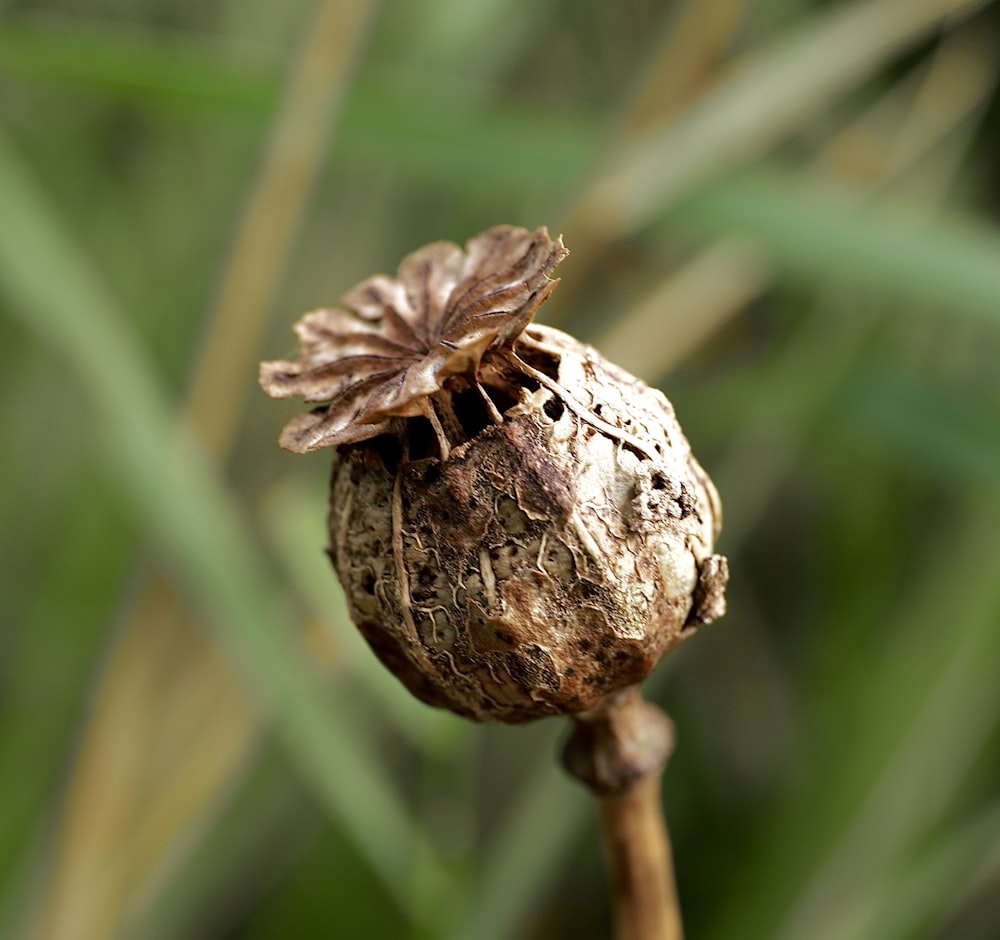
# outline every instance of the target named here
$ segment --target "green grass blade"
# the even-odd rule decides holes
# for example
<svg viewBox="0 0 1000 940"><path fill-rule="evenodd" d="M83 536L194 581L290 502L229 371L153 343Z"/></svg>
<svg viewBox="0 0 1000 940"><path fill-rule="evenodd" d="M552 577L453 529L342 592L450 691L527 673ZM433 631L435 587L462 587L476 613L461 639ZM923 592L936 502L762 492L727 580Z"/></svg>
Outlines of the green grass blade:
<svg viewBox="0 0 1000 940"><path fill-rule="evenodd" d="M855 0L809 17L804 25L754 53L666 129L632 145L614 161L612 169L589 189L578 205L574 223L584 229L622 235L649 222L686 193L714 177L759 156L928 33L986 6L990 0Z"/></svg>
<svg viewBox="0 0 1000 940"><path fill-rule="evenodd" d="M1000 229L974 219L953 216L930 219L918 211L907 212L881 205L861 208L821 184L774 171L760 170L714 184L688 199L666 220L669 231L684 238L701 238L740 234L787 272L816 279L833 274L845 282L863 284L916 311L974 315L991 324L1000 324Z"/></svg>
<svg viewBox="0 0 1000 940"><path fill-rule="evenodd" d="M903 861L936 826L995 727L1000 701L1000 688L995 681L1000 639L996 626L1000 603L1000 585L991 566L983 562L994 552L1000 505L989 489L970 490L954 512L955 526L934 532L922 567L911 574L904 602L883 632L897 640L886 647L860 650L866 663L845 662L843 680L809 705L808 727L822 727L824 709L842 716L842 725L816 759L810 788L786 804L769 825L767 839L738 889L732 888L707 937L854 940L868 930L893 890L893 879Z"/></svg>
<svg viewBox="0 0 1000 940"><path fill-rule="evenodd" d="M108 467L128 496L140 521L212 626L276 728L298 768L337 823L350 833L359 849L394 891L406 884L406 857L399 850L418 839L412 822L377 763L353 731L345 713L332 708L286 628L289 615L271 571L257 549L255 538L229 491L186 434L179 430L140 345L127 327L127 316L116 307L31 175L4 138L0 139L0 284L9 311L72 364L94 400L99 421L98 440L105 449Z"/></svg>
<svg viewBox="0 0 1000 940"><path fill-rule="evenodd" d="M1000 403L956 386L950 387L918 375L881 371L862 374L845 393L842 403L848 417L899 454L905 455L911 467L963 485L971 481L994 486L1000 484Z"/></svg>
<svg viewBox="0 0 1000 940"><path fill-rule="evenodd" d="M177 107L198 107L263 115L272 110L279 96L281 76L279 67L219 49L209 42L185 35L159 33L76 19L59 21L6 17L0 23L0 71L10 76L64 86L76 92L93 89L145 103L159 103Z"/></svg>
<svg viewBox="0 0 1000 940"><path fill-rule="evenodd" d="M996 802L958 824L951 826L908 862L891 889L881 900L879 908L872 916L869 929L854 940L906 940L918 936L922 927L939 920L967 900L971 893L1000 878L1000 802Z"/></svg>
<svg viewBox="0 0 1000 940"><path fill-rule="evenodd" d="M487 850L485 864L477 879L483 888L471 899L469 916L456 932L456 940L504 940L517 935L527 913L542 899L568 855L590 807L589 796L564 773L550 755L544 755L545 764L528 777L505 818L508 822Z"/></svg>
<svg viewBox="0 0 1000 940"><path fill-rule="evenodd" d="M471 98L467 82L415 71L400 74L366 67L352 87L337 128L337 154L353 164L385 166L408 179L432 180L479 190L484 181L525 191L567 193L589 170L598 151L604 121L598 114L556 112L524 101L499 101L489 85ZM158 34L74 22L73 27L10 19L0 23L0 73L25 82L63 87L77 95L96 92L151 108L209 112L262 120L274 111L279 95L282 76L277 68L185 35ZM444 102L448 106L428 108L428 102Z"/></svg>
<svg viewBox="0 0 1000 940"><path fill-rule="evenodd" d="M912 712L895 742L883 749L884 763L832 844L830 850L778 934L781 940L792 940L807 934L820 940L850 940L862 935L875 919L881 899L891 886L892 872L933 828L996 727L1000 706L1000 686L995 682L1000 640L996 627L1000 606L1000 586L990 565L982 563L995 549L995 534L1000 515L1000 503L984 494L972 503L979 516L969 513L966 537L935 577L947 577L950 590L937 591L936 603L918 609L925 622L916 626L910 640L916 650L935 628L947 627L950 637L929 644L937 655L924 648L921 668L908 668L903 654L892 669L881 672L881 684L870 695L871 714L891 714L897 697L913 701Z"/></svg>

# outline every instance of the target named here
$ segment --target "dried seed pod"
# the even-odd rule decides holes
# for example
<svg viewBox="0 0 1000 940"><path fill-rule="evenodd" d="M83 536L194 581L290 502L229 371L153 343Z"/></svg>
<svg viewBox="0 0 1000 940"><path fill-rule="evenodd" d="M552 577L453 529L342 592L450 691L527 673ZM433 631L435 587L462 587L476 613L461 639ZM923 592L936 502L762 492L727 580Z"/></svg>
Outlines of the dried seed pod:
<svg viewBox="0 0 1000 940"><path fill-rule="evenodd" d="M270 395L327 403L287 425L280 443L297 453L336 446L329 506L330 556L343 584L353 620L379 658L419 699L474 719L514 722L593 709L610 693L641 681L674 644L723 613L727 562L712 551L722 518L715 486L694 458L667 398L562 332L530 323L535 312L557 283L548 276L567 251L546 233L500 225L470 240L464 251L449 243L432 244L405 259L395 279L378 274L347 294L343 309L308 313L296 327L302 349L299 360L262 363L261 384Z"/></svg>

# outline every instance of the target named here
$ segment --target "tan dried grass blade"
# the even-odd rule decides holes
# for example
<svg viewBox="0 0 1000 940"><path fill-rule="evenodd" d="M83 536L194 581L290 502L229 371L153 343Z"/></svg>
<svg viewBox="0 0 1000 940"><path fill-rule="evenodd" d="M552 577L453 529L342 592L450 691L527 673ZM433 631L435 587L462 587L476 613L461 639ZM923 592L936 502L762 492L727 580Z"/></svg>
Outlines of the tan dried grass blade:
<svg viewBox="0 0 1000 940"><path fill-rule="evenodd" d="M746 56L730 70L725 78L667 127L629 143L610 162L610 168L585 192L565 229L569 243L574 246L574 259L566 266L571 270L587 261L579 246L594 239L609 240L640 228L699 183L762 154L801 124L931 30L986 6L990 0L857 0L810 18L807 25Z"/></svg>
<svg viewBox="0 0 1000 940"><path fill-rule="evenodd" d="M102 673L68 791L39 938L93 940L115 935L161 877L179 860L195 827L232 783L234 771L243 766L258 732L249 701L235 676L207 637L179 606L174 589L159 576L152 577Z"/></svg>
<svg viewBox="0 0 1000 940"><path fill-rule="evenodd" d="M874 192L897 181L984 104L996 82L997 69L989 41L967 30L956 33L939 48L926 72L915 82L905 80L902 87L893 89L860 118L832 138L814 160L815 171L834 176L855 191ZM767 263L752 248L735 238L713 245L651 287L597 343L604 354L649 381L654 381L696 351L713 333L747 307L772 282Z"/></svg>
<svg viewBox="0 0 1000 940"><path fill-rule="evenodd" d="M145 583L99 678L94 705L67 788L63 815L56 836L56 855L38 907L35 936L53 940L86 940L111 936L138 913L196 837L244 767L260 729L247 696L204 633L188 617L174 589L157 577ZM209 450L223 460L233 447L245 401L255 388L245 377L253 374L259 340L293 239L329 145L332 126L377 4L372 0L348 4L322 0L307 28L305 42L288 81L261 170L249 196L212 316L203 354L188 397L186 415Z"/></svg>
<svg viewBox="0 0 1000 940"><path fill-rule="evenodd" d="M748 0L694 0L688 3L672 25L668 37L646 68L644 77L622 122L627 139L634 139L641 134L661 127L690 101L702 93L716 81L741 23L751 4Z"/></svg>
<svg viewBox="0 0 1000 940"><path fill-rule="evenodd" d="M290 76L257 178L248 194L229 259L222 273L218 294L186 405L203 442L216 456L225 456L232 448L248 398L257 391L247 380L248 366L255 363L267 319L316 180L322 172L331 141L333 127L378 4L375 0L353 0L349 3L321 0L305 33L305 42Z"/></svg>

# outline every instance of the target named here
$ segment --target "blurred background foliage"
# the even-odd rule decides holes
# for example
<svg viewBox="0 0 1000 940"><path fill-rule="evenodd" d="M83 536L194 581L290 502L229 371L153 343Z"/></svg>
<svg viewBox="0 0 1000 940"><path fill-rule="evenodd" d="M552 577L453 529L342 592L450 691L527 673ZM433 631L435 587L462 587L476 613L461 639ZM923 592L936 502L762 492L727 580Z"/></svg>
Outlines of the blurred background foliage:
<svg viewBox="0 0 1000 940"><path fill-rule="evenodd" d="M677 721L679 744L664 784L688 933L693 939L996 940L1000 919L1000 132L1000 6L983 0L552 0L282 0L3 0L0 9L0 412L6 458L0 462L0 936L35 938L437 937L473 940L606 936L611 918L589 799L556 768L559 721L519 728L475 727L411 701L356 639L323 554L327 458L293 459L274 444L288 409L258 393L255 361L292 350L291 322L429 240L465 238L500 221L561 230L573 254L543 320L569 329L669 394L727 506L722 546L733 566L729 616L675 653L648 685Z"/></svg>

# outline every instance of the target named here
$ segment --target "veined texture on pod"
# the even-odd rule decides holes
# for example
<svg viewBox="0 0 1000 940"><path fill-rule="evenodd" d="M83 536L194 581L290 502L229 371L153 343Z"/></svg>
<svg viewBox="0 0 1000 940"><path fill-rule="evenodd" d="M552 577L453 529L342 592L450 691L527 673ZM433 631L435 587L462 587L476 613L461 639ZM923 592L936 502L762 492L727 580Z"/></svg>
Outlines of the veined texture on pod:
<svg viewBox="0 0 1000 940"><path fill-rule="evenodd" d="M344 299L349 311L315 311L300 322L301 359L263 365L261 382L269 393L329 403L290 423L281 442L294 451L336 446L329 505L330 556L343 584L352 618L378 657L418 698L476 720L518 722L593 709L610 693L641 681L672 646L725 611L726 560L712 551L722 518L715 486L695 459L667 398L566 334L529 322L556 282L547 276L566 251L545 232L501 226L472 239L464 251L447 243L434 244L404 260L397 280L380 275L358 286Z"/></svg>

